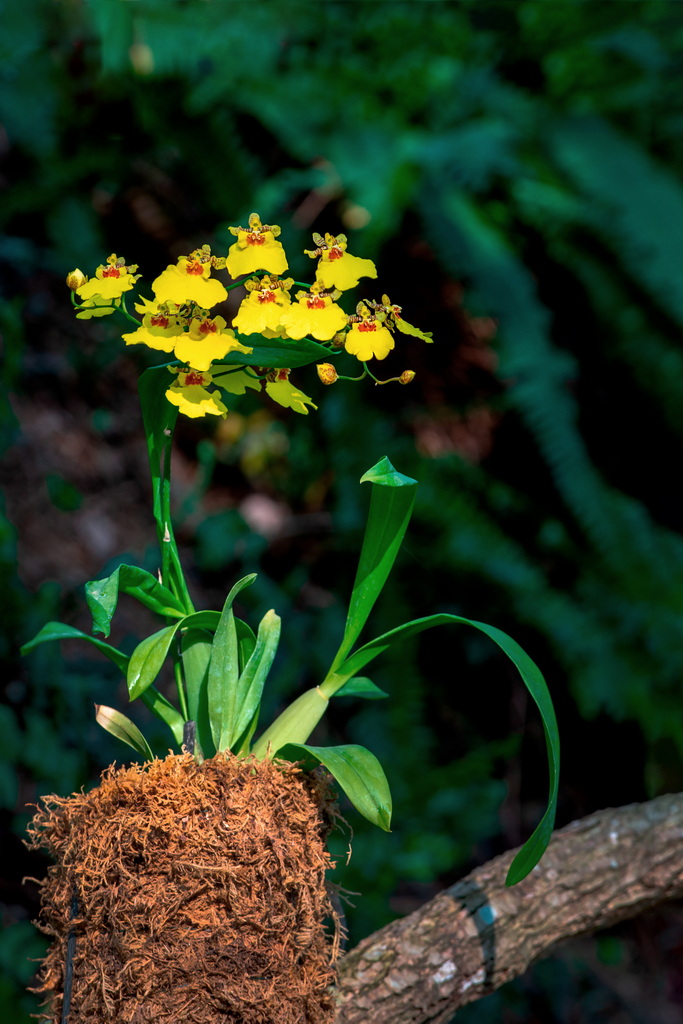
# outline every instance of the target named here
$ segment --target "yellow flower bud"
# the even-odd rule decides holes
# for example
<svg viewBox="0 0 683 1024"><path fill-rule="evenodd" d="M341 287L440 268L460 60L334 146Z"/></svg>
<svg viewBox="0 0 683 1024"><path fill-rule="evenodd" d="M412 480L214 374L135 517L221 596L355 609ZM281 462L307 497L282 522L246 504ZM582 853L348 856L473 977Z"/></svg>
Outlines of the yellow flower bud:
<svg viewBox="0 0 683 1024"><path fill-rule="evenodd" d="M324 385L331 385L339 378L335 367L329 363L317 364L317 370L319 378Z"/></svg>
<svg viewBox="0 0 683 1024"><path fill-rule="evenodd" d="M77 292L88 280L85 274L79 269L77 268L69 273L66 278L67 285L72 291Z"/></svg>
<svg viewBox="0 0 683 1024"><path fill-rule="evenodd" d="M402 372L399 378L400 384L406 385L410 383L416 377L415 371L410 370L406 370Z"/></svg>

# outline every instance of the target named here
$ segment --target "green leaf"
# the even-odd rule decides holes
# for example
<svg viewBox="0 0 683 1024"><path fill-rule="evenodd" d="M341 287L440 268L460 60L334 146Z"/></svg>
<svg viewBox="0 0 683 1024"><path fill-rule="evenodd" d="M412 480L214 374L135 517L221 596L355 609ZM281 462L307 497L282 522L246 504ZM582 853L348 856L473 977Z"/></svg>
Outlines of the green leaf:
<svg viewBox="0 0 683 1024"><path fill-rule="evenodd" d="M85 586L86 599L93 618L93 631L109 635L111 621L117 606L118 598L120 592L130 595L152 611L164 617L182 617L185 613L184 607L168 588L164 587L155 576L141 568L122 564L107 578L88 582Z"/></svg>
<svg viewBox="0 0 683 1024"><path fill-rule="evenodd" d="M212 736L217 750L227 749L232 739L231 724L235 719L237 692L240 673L240 645L232 604L239 591L249 585L256 579L256 574L250 574L236 583L227 596L215 634L208 677L208 707Z"/></svg>
<svg viewBox="0 0 683 1024"><path fill-rule="evenodd" d="M211 757L215 751L211 735L208 701L208 678L212 649L211 635L205 630L201 629L182 630L181 646L188 710L188 718L196 723L196 737L205 757Z"/></svg>
<svg viewBox="0 0 683 1024"><path fill-rule="evenodd" d="M388 698L389 694L381 689L368 678L360 676L356 676L346 681L334 694L335 697L355 696L373 700Z"/></svg>
<svg viewBox="0 0 683 1024"><path fill-rule="evenodd" d="M248 355L234 351L221 358L221 363L233 365L242 365L274 368L295 368L319 361L327 361L336 354L328 348L306 338L298 340L273 338L265 339L260 335L243 336L238 334L237 339L243 344L253 348L253 352ZM220 384L220 378L216 381Z"/></svg>
<svg viewBox="0 0 683 1024"><path fill-rule="evenodd" d="M229 726L230 734L229 745L233 743L249 730L256 727L254 720L258 718L263 687L273 662L279 641L281 624L280 618L273 610L269 610L261 620L253 652L239 678L236 691L235 708L235 715Z"/></svg>
<svg viewBox="0 0 683 1024"><path fill-rule="evenodd" d="M494 641L516 666L525 685L541 714L546 742L549 768L549 796L547 808L537 828L518 853L509 869L506 884L511 885L521 881L539 861L549 842L553 831L559 784L560 739L552 700L543 676L537 666L521 647L505 633L493 626L451 614L442 613L411 621L384 634L360 648L346 659L334 675L329 677L319 688L328 695L337 691L346 680L351 678L375 657L397 641L434 626L454 624L470 626L484 633Z"/></svg>
<svg viewBox="0 0 683 1024"><path fill-rule="evenodd" d="M129 699L134 701L155 680L168 654L172 642L178 630L194 628L215 631L220 618L219 613L214 611L195 612L156 632L142 641L132 653L128 667L127 680Z"/></svg>
<svg viewBox="0 0 683 1024"><path fill-rule="evenodd" d="M126 675L130 659L122 652L105 642L71 626L54 621L45 624L35 637L21 647L21 654L26 655L40 644L51 640L79 639L87 641L105 655Z"/></svg>
<svg viewBox="0 0 683 1024"><path fill-rule="evenodd" d="M417 485L417 481L396 471L388 458L384 457L361 478L361 482L369 482L373 484L370 508L357 572L349 607L343 639L330 670L331 675L344 659L357 639L384 585L395 560L412 513Z"/></svg>
<svg viewBox="0 0 683 1024"><path fill-rule="evenodd" d="M123 714L112 708L102 705L95 705L96 711L96 721L108 732L134 749L147 760L152 761L154 756L144 736L135 724Z"/></svg>
<svg viewBox="0 0 683 1024"><path fill-rule="evenodd" d="M163 628L140 642L131 655L127 676L127 683L130 701L140 696L148 686L154 682L168 654L169 649L181 622Z"/></svg>
<svg viewBox="0 0 683 1024"><path fill-rule="evenodd" d="M147 708L158 718L166 723L169 727L177 744L182 746L184 725L185 720L178 710L152 685L145 689L140 698Z"/></svg>
<svg viewBox="0 0 683 1024"><path fill-rule="evenodd" d="M240 672L243 670L252 654L256 644L256 637L253 631L249 625L239 618L235 617L235 623L238 639Z"/></svg>
<svg viewBox="0 0 683 1024"><path fill-rule="evenodd" d="M292 761L303 761L305 768L321 764L331 773L354 806L365 818L385 831L390 831L392 804L388 782L378 759L364 747L356 745L346 745L335 747L318 747L295 743L289 743L278 750L276 756Z"/></svg>

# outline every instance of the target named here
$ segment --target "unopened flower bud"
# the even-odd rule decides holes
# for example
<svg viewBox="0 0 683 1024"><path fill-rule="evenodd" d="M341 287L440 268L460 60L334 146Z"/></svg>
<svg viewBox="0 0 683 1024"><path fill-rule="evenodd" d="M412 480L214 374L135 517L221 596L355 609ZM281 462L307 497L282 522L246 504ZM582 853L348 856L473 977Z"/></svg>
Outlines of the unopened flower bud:
<svg viewBox="0 0 683 1024"><path fill-rule="evenodd" d="M324 385L331 385L339 378L335 367L329 363L317 364L317 370L319 378Z"/></svg>
<svg viewBox="0 0 683 1024"><path fill-rule="evenodd" d="M400 384L406 385L413 381L415 377L415 371L410 370L406 370L402 372L399 378Z"/></svg>
<svg viewBox="0 0 683 1024"><path fill-rule="evenodd" d="M67 274L66 281L67 285L72 291L77 292L88 280L85 274L78 268Z"/></svg>

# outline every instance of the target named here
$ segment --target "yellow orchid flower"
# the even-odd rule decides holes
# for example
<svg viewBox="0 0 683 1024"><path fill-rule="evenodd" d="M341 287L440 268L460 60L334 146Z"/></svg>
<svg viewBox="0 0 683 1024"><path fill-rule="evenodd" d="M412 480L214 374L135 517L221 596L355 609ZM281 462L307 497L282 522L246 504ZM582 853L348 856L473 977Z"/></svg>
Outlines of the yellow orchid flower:
<svg viewBox="0 0 683 1024"><path fill-rule="evenodd" d="M275 240L282 230L276 225L263 225L257 213L252 213L249 218L249 227L230 227L229 231L237 237L237 241L230 247L226 261L228 272L234 279L263 269L271 274L282 275L288 268L287 259L282 244Z"/></svg>
<svg viewBox="0 0 683 1024"><path fill-rule="evenodd" d="M376 267L371 260L353 256L347 252L347 237L343 234L336 236L326 233L325 238L315 232L312 237L317 249L312 251L304 250L305 254L312 258L320 257L316 273L317 278L326 289L338 288L343 291L356 286L361 277L377 278Z"/></svg>
<svg viewBox="0 0 683 1024"><path fill-rule="evenodd" d="M177 374L177 379L166 391L166 398L173 404L177 406L182 413L192 418L199 418L208 414L226 416L228 410L219 397L218 392L207 391L207 386L213 383L212 377L210 373L188 368L180 370L176 368L168 368Z"/></svg>
<svg viewBox="0 0 683 1024"><path fill-rule="evenodd" d="M176 357L182 361L189 363L194 369L207 372L212 362L222 359L231 351L237 351L247 355L254 351L238 342L233 331L227 328L226 322L220 315L214 318L206 317L193 317L188 331L177 338L174 347Z"/></svg>
<svg viewBox="0 0 683 1024"><path fill-rule="evenodd" d="M275 275L267 275L260 279L253 278L244 282L248 292L233 320L233 327L244 335L262 333L267 330L275 331L279 329L281 312L291 303L289 292L293 284L293 278L281 280Z"/></svg>
<svg viewBox="0 0 683 1024"><path fill-rule="evenodd" d="M88 301L96 298L104 300L105 304L110 304L113 299L120 298L124 292L132 289L139 276L135 274L138 265L126 266L124 259L113 254L108 257L106 264L98 267L94 278L84 282L75 290L84 304Z"/></svg>
<svg viewBox="0 0 683 1024"><path fill-rule="evenodd" d="M158 303L172 302L181 306L193 301L202 308L208 309L227 298L227 290L217 279L210 277L212 267L221 261L211 256L209 247L205 246L192 252L189 257L183 256L179 257L176 266L170 265L153 281L152 287Z"/></svg>
<svg viewBox="0 0 683 1024"><path fill-rule="evenodd" d="M177 338L184 333L183 328L177 318L158 308L153 312L148 312L143 317L142 325L134 332L121 335L127 345L142 343L153 349L170 353L174 350Z"/></svg>
<svg viewBox="0 0 683 1024"><path fill-rule="evenodd" d="M356 315L349 318L351 328L345 339L345 347L348 352L364 362L373 357L383 360L394 347L394 340L392 334L382 323L385 314L373 314L362 301L357 307Z"/></svg>
<svg viewBox="0 0 683 1024"><path fill-rule="evenodd" d="M346 314L334 301L341 294L337 291L325 292L321 283L316 281L311 287L310 292L301 291L297 293L297 303L292 305L280 315L280 322L285 328L289 337L298 340L310 334L318 340L329 340L347 324Z"/></svg>
<svg viewBox="0 0 683 1024"><path fill-rule="evenodd" d="M281 369L274 372L274 379L266 382L265 389L269 396L276 402L286 408L290 408L301 414L308 414L307 404L316 409L318 408L309 397L293 386L289 380L289 369Z"/></svg>

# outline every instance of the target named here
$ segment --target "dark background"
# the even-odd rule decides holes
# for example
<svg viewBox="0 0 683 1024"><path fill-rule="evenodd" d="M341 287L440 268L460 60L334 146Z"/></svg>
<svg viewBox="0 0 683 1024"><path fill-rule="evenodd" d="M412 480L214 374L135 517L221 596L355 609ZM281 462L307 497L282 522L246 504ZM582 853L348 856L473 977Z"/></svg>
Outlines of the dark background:
<svg viewBox="0 0 683 1024"><path fill-rule="evenodd" d="M107 764L127 756L92 720L95 701L125 707L125 690L111 667L75 644L45 647L21 662L17 648L52 617L89 629L81 585L126 559L155 570L157 557L135 383L146 357L122 345L115 323L74 320L63 279L77 265L90 275L112 250L139 265L148 283L170 261L207 240L221 252L252 210L281 227L290 257L310 246L311 231L347 232L353 253L376 260L379 286L358 295L388 292L408 320L435 334L433 346L400 338L381 375L418 371L410 387L320 386L313 368L297 373L297 382L321 408L302 418L251 396L235 401L226 422L181 421L173 476L178 532L197 607L219 607L235 577L258 569L259 582L243 594L242 615L256 621L271 606L283 617L284 635L264 717L321 675L342 628L368 496L357 480L382 455L421 482L413 524L367 635L440 609L493 623L519 640L543 669L556 702L564 756L559 825L591 811L682 789L683 503L680 481L683 434L683 6L674 2L299 2L4 0L0 4L0 321L3 336L2 483L5 516L0 523L2 698L0 709L0 913L0 1017L9 1024L25 1024L36 1002L21 992L43 947L30 922L37 912L35 884L20 885L22 875L42 875L47 864L20 844L32 800L92 785ZM367 744L383 761L395 795L394 831L386 837L352 813L354 857L338 878L355 896L348 916L352 943L531 832L545 804L547 781L541 723L506 661L479 635L443 629L405 643L380 661L371 677L392 695L386 703L339 702L317 739ZM683 1006L683 908L674 904L599 937L571 943L522 980L458 1014L458 1022L674 1023ZM122 600L114 640L129 649L148 624ZM167 738L134 709L162 755ZM303 256L292 270L310 276L311 263Z"/></svg>

